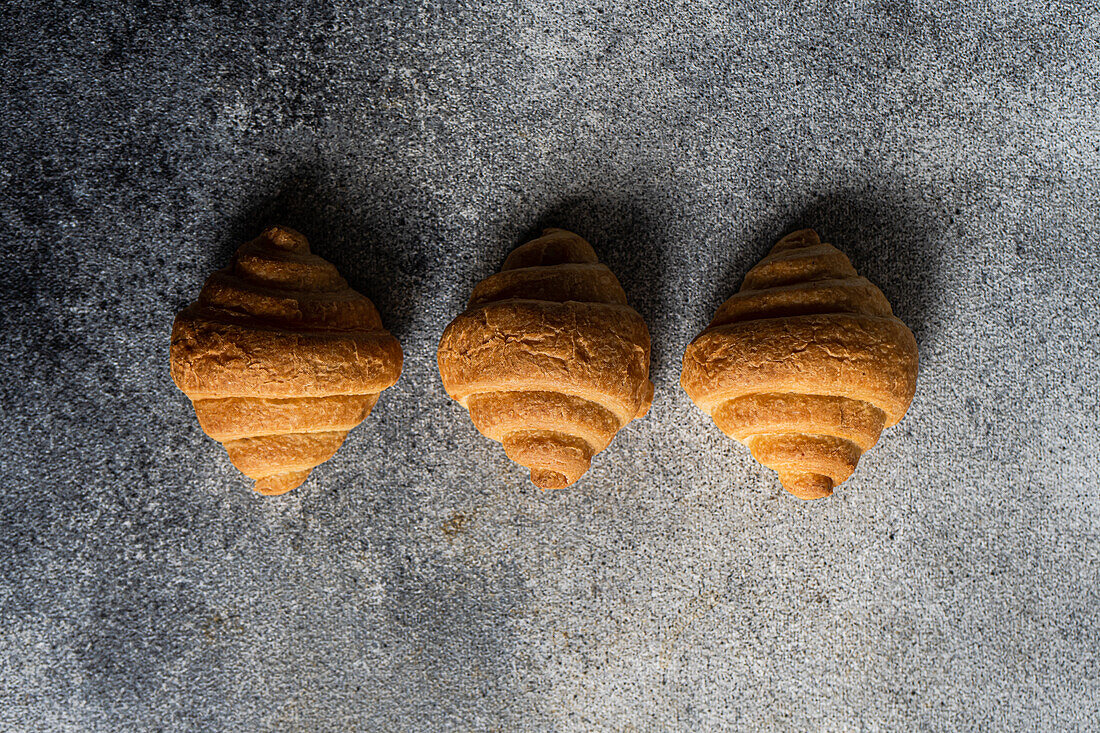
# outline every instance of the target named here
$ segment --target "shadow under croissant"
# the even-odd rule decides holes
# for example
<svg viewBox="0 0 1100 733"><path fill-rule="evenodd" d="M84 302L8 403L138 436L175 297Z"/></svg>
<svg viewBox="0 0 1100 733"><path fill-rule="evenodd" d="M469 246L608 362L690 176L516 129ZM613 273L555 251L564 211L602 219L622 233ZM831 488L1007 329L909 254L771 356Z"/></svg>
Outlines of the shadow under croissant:
<svg viewBox="0 0 1100 733"><path fill-rule="evenodd" d="M440 242L442 237L423 237L423 229L439 228L435 222L422 220L432 209L419 199L421 195L413 184L395 176L383 179L356 180L353 186L336 171L319 164L311 164L255 184L260 201L241 215L230 230L236 239L228 241L219 267L228 261L239 244L256 236L267 226L277 224L288 226L306 236L314 253L333 263L352 287L370 299L380 311L385 327L400 340L410 335L418 306L427 288L433 260L432 252L425 250L425 242ZM411 217L422 217L420 221L410 222Z"/></svg>
<svg viewBox="0 0 1100 733"><path fill-rule="evenodd" d="M278 170L242 184L242 201L253 202L234 217L216 251L205 257L203 277L230 264L237 248L273 225L287 226L306 236L312 252L333 264L351 287L371 300L381 313L383 326L401 341L408 339L425 291L432 257L421 238L436 242L440 238L423 234L435 226L434 221L423 221L433 210L420 201L418 189L399 176L391 175L384 180L345 165L314 159ZM257 484L260 493L282 493L290 486ZM187 293L186 303L194 296Z"/></svg>
<svg viewBox="0 0 1100 733"><path fill-rule="evenodd" d="M935 311L942 288L944 248L942 238L942 213L924 196L901 190L858 189L850 188L823 195L797 209L773 231L761 232L752 246L745 271L731 274L727 282L731 296L744 273L783 236L793 231L808 228L815 229L823 242L831 243L847 255L857 272L882 290L897 317L911 329L920 348L933 337L939 323Z"/></svg>

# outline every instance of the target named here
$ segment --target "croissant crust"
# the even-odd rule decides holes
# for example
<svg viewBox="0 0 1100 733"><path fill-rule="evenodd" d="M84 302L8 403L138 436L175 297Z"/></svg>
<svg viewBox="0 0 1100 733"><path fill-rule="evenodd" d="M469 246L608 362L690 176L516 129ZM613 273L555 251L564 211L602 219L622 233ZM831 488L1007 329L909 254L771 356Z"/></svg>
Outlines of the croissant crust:
<svg viewBox="0 0 1100 733"><path fill-rule="evenodd" d="M306 237L286 227L272 227L238 249L230 266L210 276L196 301L177 316L173 329L170 353L172 379L192 401L202 429L225 446L233 464L255 481L255 490L265 494L282 494L302 484L312 469L332 456L350 431L369 414L382 391L395 383L403 367L400 344L386 331L372 302L352 289L331 264L310 252Z"/></svg>
<svg viewBox="0 0 1100 733"><path fill-rule="evenodd" d="M648 411L654 389L648 377L650 342L647 327L639 314L627 305L625 293L610 269L600 263L590 245L581 237L560 229L548 229L538 238L512 251L501 271L476 285L467 310L448 326L439 345L438 364L446 392L468 410L476 427L488 437L502 443L509 458L530 469L533 482L543 488L565 488L586 473L593 455L604 449L623 425Z"/></svg>
<svg viewBox="0 0 1100 733"><path fill-rule="evenodd" d="M691 343L685 352L681 382L688 395L729 435L747 445L759 462L776 470L785 488L802 499L826 497L852 474L862 453L875 445L884 426L894 425L903 417L915 393L918 359L913 333L895 316L881 291L856 273L846 256L832 245L822 243L814 230L802 230L786 236L747 274L739 292L721 306L708 328Z"/></svg>

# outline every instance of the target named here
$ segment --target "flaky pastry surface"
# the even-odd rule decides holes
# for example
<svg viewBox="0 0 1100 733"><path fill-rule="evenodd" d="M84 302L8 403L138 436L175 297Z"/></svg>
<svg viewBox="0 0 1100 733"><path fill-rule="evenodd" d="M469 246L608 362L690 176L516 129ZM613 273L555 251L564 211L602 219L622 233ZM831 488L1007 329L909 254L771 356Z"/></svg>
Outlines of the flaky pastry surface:
<svg viewBox="0 0 1100 733"><path fill-rule="evenodd" d="M403 367L400 344L386 331L372 302L349 287L331 263L311 253L306 237L286 227L272 227L239 248L230 266L210 276L196 301L175 319L170 347L171 373L176 385L191 399L203 431L224 445L234 465L255 481L255 490L264 494L282 494L302 484L313 468L333 456L351 430L369 414L382 391L395 383Z"/></svg>
<svg viewBox="0 0 1100 733"><path fill-rule="evenodd" d="M801 230L782 238L765 258L747 274L739 292L720 307L708 328L689 345L684 356L681 384L693 401L713 418L722 431L745 444L760 462L777 471L784 487L802 499L826 497L853 472L861 455L876 443L883 428L899 422L915 394L918 362L916 342L910 330L896 318L881 291L856 272L846 256L832 245L821 242L814 230Z"/></svg>
<svg viewBox="0 0 1100 733"><path fill-rule="evenodd" d="M476 427L488 437L502 443L509 458L530 469L533 482L543 488L563 488L575 482L588 470L592 456L604 449L622 426L649 410L654 389L648 377L650 349L649 333L641 316L628 305L622 287L584 239L561 229L548 229L538 238L512 251L499 272L476 285L467 310L447 327L438 350L438 366L447 393L467 409Z"/></svg>

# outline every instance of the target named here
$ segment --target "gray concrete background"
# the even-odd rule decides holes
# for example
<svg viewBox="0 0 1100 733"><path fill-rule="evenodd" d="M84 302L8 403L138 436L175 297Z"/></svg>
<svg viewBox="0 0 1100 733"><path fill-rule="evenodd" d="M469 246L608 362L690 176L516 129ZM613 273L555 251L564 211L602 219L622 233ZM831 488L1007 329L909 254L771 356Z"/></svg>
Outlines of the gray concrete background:
<svg viewBox="0 0 1100 733"><path fill-rule="evenodd" d="M0 14L0 244L5 265L2 309L3 473L0 494L0 726L6 730L152 731L904 729L1095 729L1100 725L1100 568L1097 411L1100 166L1100 6L1072 3L506 2L471 0L443 4L329 3L259 11L237 2L187 2L159 12L109 3L10 3ZM914 405L831 500L801 504L693 406L677 385L682 349L776 238L801 225L815 226L884 291L918 338L922 368ZM337 455L289 497L255 497L168 379L170 322L241 241L276 220L301 229L376 304L406 350L405 374ZM443 393L433 359L439 335L480 280L540 224L568 226L590 239L652 329L654 410L622 432L574 489L541 494Z"/></svg>

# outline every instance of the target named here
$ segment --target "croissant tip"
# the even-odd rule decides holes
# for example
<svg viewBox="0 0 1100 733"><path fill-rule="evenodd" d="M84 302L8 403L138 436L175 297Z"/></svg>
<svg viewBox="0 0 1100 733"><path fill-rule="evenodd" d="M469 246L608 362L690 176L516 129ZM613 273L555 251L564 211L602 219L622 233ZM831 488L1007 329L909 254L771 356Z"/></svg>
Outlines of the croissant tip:
<svg viewBox="0 0 1100 733"><path fill-rule="evenodd" d="M563 474L555 471L532 469L531 474L532 482L541 489L546 490L554 490L567 488L573 483Z"/></svg>
<svg viewBox="0 0 1100 733"><path fill-rule="evenodd" d="M820 474L808 473L794 473L780 475L780 481L786 490L797 498L807 501L825 498L833 494L834 481L829 477Z"/></svg>
<svg viewBox="0 0 1100 733"><path fill-rule="evenodd" d="M265 496L278 496L289 492L301 485L308 477L310 471L303 471L278 474L256 480L253 491Z"/></svg>
<svg viewBox="0 0 1100 733"><path fill-rule="evenodd" d="M292 228L280 225L273 225L266 228L260 236L269 242L274 246L280 249L295 251L303 250L308 252L308 241L305 236Z"/></svg>
<svg viewBox="0 0 1100 733"><path fill-rule="evenodd" d="M818 233L813 228L807 228L794 231L784 236L773 246L772 251L779 252L784 250L804 247L815 246L821 243Z"/></svg>
<svg viewBox="0 0 1100 733"><path fill-rule="evenodd" d="M279 496L290 492L295 487L285 488L281 487L275 488L261 486L258 481L257 484L252 489L258 494L265 496Z"/></svg>

